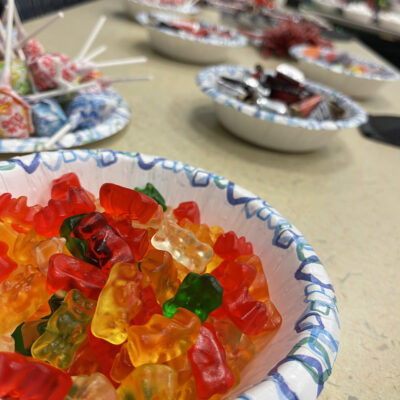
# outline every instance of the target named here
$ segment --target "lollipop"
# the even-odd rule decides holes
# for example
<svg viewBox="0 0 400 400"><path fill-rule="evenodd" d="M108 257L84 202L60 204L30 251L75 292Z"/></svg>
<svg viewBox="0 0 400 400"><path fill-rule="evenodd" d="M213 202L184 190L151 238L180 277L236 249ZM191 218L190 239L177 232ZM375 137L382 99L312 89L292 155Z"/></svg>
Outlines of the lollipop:
<svg viewBox="0 0 400 400"><path fill-rule="evenodd" d="M30 109L27 103L12 89L10 72L11 68L12 52L12 32L13 26L14 0L9 0L9 5L7 17L7 24L6 41L4 61L4 65L0 80L0 137L26 138L33 132L33 128L31 120Z"/></svg>
<svg viewBox="0 0 400 400"><path fill-rule="evenodd" d="M67 118L63 110L55 100L49 99L44 99L31 106L32 108L33 121L36 135L42 137L49 137L62 128L67 122Z"/></svg>
<svg viewBox="0 0 400 400"><path fill-rule="evenodd" d="M118 105L118 100L104 93L91 94L80 94L75 97L68 106L66 113L68 117L68 122L43 145L41 149L49 149L68 132L78 129L86 129L94 127L105 120L114 112Z"/></svg>
<svg viewBox="0 0 400 400"><path fill-rule="evenodd" d="M115 60L109 60L101 62L91 62L92 59L106 50L105 46L100 47L91 53L86 57L88 51L107 19L102 15L84 44L80 52L75 60L70 60L66 55L57 53L41 53L36 57L29 57L29 66L33 76L36 85L41 91L50 90L60 86L60 81L57 77L57 64L59 64L61 69L61 77L64 82L71 82L79 78L85 77L91 69L110 67L113 66L139 63L148 61L145 57L131 58Z"/></svg>
<svg viewBox="0 0 400 400"><path fill-rule="evenodd" d="M31 92L31 86L30 81L28 75L28 69L25 62L25 57L22 51L19 51L17 56L21 58L16 58L12 61L11 68L11 83L12 87L18 94L25 95ZM3 24L0 22L0 36L4 44L6 35ZM2 70L4 65L3 61L0 61L0 70ZM19 28L16 33L16 37L18 38L20 34ZM9 11L5 11L6 16Z"/></svg>

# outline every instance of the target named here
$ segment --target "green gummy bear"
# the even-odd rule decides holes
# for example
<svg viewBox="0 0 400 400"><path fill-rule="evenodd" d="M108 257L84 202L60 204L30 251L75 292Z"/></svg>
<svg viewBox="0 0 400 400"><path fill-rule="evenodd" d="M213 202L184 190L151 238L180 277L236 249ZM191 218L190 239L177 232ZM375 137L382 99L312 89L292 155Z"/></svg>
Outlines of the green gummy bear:
<svg viewBox="0 0 400 400"><path fill-rule="evenodd" d="M147 183L144 189L141 189L137 187L134 188L134 190L144 194L154 199L157 203L161 205L164 211L168 210L167 209L166 205L165 200L161 194L159 192L151 183Z"/></svg>
<svg viewBox="0 0 400 400"><path fill-rule="evenodd" d="M212 275L207 273L202 275L196 273L190 272L182 282L175 296L167 301L163 304L163 315L171 319L175 314L176 310L180 307L188 309L197 315L203 323L205 321L210 313L218 308L222 305L223 293L223 289L217 279Z"/></svg>
<svg viewBox="0 0 400 400"><path fill-rule="evenodd" d="M66 240L66 246L73 256L86 262L93 264L97 266L97 263L86 255L87 249L87 244L85 240L77 238L72 237L71 234L74 229L87 214L79 214L65 219L62 224L59 231L61 237L64 237Z"/></svg>
<svg viewBox="0 0 400 400"><path fill-rule="evenodd" d="M23 340L23 336L21 330L23 323L21 323L14 331L12 334L13 339L14 337L15 347L15 351L25 356L30 356L30 352L29 349L25 349Z"/></svg>
<svg viewBox="0 0 400 400"><path fill-rule="evenodd" d="M45 361L60 369L66 368L72 363L77 350L80 345L87 336L87 327L91 321L96 307L96 301L86 298L78 289L73 289L67 293L62 304L51 316L47 324L46 330L33 344L31 350L33 357L40 360Z"/></svg>

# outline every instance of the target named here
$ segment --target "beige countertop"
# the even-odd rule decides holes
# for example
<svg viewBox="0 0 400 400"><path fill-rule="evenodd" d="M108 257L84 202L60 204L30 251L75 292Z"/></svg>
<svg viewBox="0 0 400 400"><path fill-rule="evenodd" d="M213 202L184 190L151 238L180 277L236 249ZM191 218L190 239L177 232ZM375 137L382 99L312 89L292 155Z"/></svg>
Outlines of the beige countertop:
<svg viewBox="0 0 400 400"><path fill-rule="evenodd" d="M211 100L198 90L195 83L195 75L202 67L178 62L163 57L152 51L148 44L146 31L127 18L123 2L115 0L103 0L67 10L65 18L39 37L49 51L61 51L73 56L77 54L84 40L100 15L105 14L108 20L96 43L108 45L109 51L98 59L105 59L144 55L148 57L149 63L110 69L107 74L114 76L136 74L153 74L154 80L149 83L122 84L115 87L132 107L132 121L125 131L101 142L90 144L87 148L104 148L153 154L183 161L226 177L265 199L301 230L317 252L325 266L336 290L342 328L339 355L332 374L320 396L320 400L337 400L400 399L400 162L400 149L365 139L355 129L342 133L326 148L318 152L301 155L282 154L255 147L232 136L217 123ZM361 104L368 112L379 114L400 113L400 81L376 95L375 99ZM262 59L255 48L247 47L232 53L231 62L252 66L257 62L272 68L281 61L274 59ZM338 43L336 47L372 58L377 58L357 41ZM29 32L41 21L34 21L25 25ZM215 14L204 12L204 18L215 18Z"/></svg>

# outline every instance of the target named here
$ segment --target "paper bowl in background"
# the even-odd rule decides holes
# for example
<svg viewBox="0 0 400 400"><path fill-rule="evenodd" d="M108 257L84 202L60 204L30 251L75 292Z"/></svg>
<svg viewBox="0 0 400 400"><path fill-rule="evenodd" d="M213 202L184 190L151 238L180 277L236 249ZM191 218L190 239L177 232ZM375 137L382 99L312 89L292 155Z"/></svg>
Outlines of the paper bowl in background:
<svg viewBox="0 0 400 400"><path fill-rule="evenodd" d="M349 98L334 90L308 80L306 85L312 92L323 95L335 101L339 106L345 110L346 114L344 119L332 121L332 120L321 121L278 115L272 112L262 110L255 105L247 104L220 91L217 86L217 81L220 76L225 76L240 79L250 68L233 65L220 65L206 68L197 75L197 86L214 101L217 116L222 125L235 135L247 141L257 145L275 150L300 153L316 150L328 144L337 134L340 130L354 128L366 122L367 117L363 109Z"/></svg>
<svg viewBox="0 0 400 400"><path fill-rule="evenodd" d="M374 14L370 8L367 4L362 2L352 3L345 5L342 9L344 17L347 19L360 24L368 24L374 22Z"/></svg>
<svg viewBox="0 0 400 400"><path fill-rule="evenodd" d="M231 33L232 37L228 38L212 35L208 37L198 37L188 32L181 30L177 31L164 27L155 27L150 24L150 16L155 16L158 20L167 21L172 21L175 19L181 19L183 17L168 13L155 12L150 14L146 13L141 13L137 15L138 22L144 26L148 31L150 42L153 48L160 53L174 59L181 61L199 64L211 64L220 62L226 60L230 52L234 49L244 47L247 43L247 38L239 33L236 29L220 27L227 30ZM204 22L200 22L205 26L211 27L214 25Z"/></svg>
<svg viewBox="0 0 400 400"><path fill-rule="evenodd" d="M312 4L316 5L317 8L324 12L331 13L335 13L339 12L342 7L341 2L338 0L312 0Z"/></svg>
<svg viewBox="0 0 400 400"><path fill-rule="evenodd" d="M381 64L355 56L348 55L357 63L373 70L373 72L359 73L335 66L323 60L314 59L305 55L304 52L310 45L302 44L291 47L289 51L292 57L298 60L300 69L305 73L307 77L314 80L330 86L352 97L363 99L371 98L377 96L377 91L389 83L396 81L400 78L400 75L392 69ZM320 47L321 55L326 55L335 50L329 48Z"/></svg>
<svg viewBox="0 0 400 400"><path fill-rule="evenodd" d="M398 34L400 34L400 11L396 11L398 12L380 12L378 15L378 20L379 26L380 26L385 29L392 31Z"/></svg>
<svg viewBox="0 0 400 400"><path fill-rule="evenodd" d="M136 15L142 12L146 12L163 11L175 14L182 15L195 15L199 13L199 8L195 6L182 4L183 5L172 5L162 4L158 1L152 0L126 0L126 6L128 13L132 19L136 20Z"/></svg>
<svg viewBox="0 0 400 400"><path fill-rule="evenodd" d="M86 189L97 195L101 185L107 181L128 187L143 186L148 182L153 183L166 199L167 204L175 206L184 201L195 200L200 206L202 222L211 225L218 224L227 231L232 229L240 236L244 235L253 244L255 253L261 258L268 281L270 296L282 316L282 325L267 347L261 351L243 372L242 382L227 398L231 399L280 400L285 397L307 400L316 399L330 374L338 352L340 328L335 294L327 274L314 250L298 230L265 201L224 178L179 162L157 157L131 153L122 153L110 150L72 150L32 154L0 163L0 193L9 192L15 196L28 195L28 205L46 202L50 195L50 181L67 172L75 172Z"/></svg>

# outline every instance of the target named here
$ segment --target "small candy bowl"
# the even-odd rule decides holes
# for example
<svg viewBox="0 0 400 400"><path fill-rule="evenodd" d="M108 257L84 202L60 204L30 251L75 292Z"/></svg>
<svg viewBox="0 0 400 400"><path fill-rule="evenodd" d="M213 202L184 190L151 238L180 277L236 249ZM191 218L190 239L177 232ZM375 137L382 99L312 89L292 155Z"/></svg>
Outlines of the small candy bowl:
<svg viewBox="0 0 400 400"><path fill-rule="evenodd" d="M218 87L218 81L221 76L237 79L241 79L250 72L249 68L232 65L221 65L207 68L201 71L197 76L197 84L202 91L213 99L216 108L216 112L221 124L235 135L247 141L263 147L286 152L306 152L315 150L327 145L340 130L357 127L366 122L367 118L365 113L361 107L345 96L333 90L319 84L307 81L304 87L315 93L322 95L335 102L345 113L344 119L318 121L318 120L280 115L271 111L266 111L255 105L247 104L240 100L221 91ZM273 71L264 71L268 73Z"/></svg>
<svg viewBox="0 0 400 400"><path fill-rule="evenodd" d="M83 187L96 194L103 183L110 182L128 187L143 186L150 181L165 198L167 204L176 207L180 202L194 200L199 204L202 221L210 225L219 225L227 231L232 229L253 243L254 251L261 259L268 282L270 296L282 316L282 325L266 346L253 359L243 371L240 385L236 387L225 398L229 399L278 400L284 397L302 400L311 400L317 398L331 372L338 352L340 327L335 294L328 276L316 253L301 233L277 211L262 199L224 178L179 162L137 153L122 153L110 150L71 150L32 154L0 163L0 193L8 192L16 196L26 195L30 204L44 203L50 197L50 182L63 174L73 172L77 174Z"/></svg>
<svg viewBox="0 0 400 400"><path fill-rule="evenodd" d="M151 44L153 48L162 54L181 61L200 64L211 64L223 61L227 58L231 49L239 48L247 45L247 39L234 29L227 28L220 26L215 26L205 22L185 20L175 15L167 13L140 13L137 17L138 22L147 28Z"/></svg>
<svg viewBox="0 0 400 400"><path fill-rule="evenodd" d="M346 58L346 62L350 65L346 67L340 63L330 62L329 58L334 57L336 53L333 49L321 47L316 48L303 44L294 46L289 50L290 54L299 62L299 66L307 76L317 81L333 87L342 92L353 97L363 99L370 98L376 95L377 91L387 84L400 78L399 74L389 67L345 53L341 53L341 56Z"/></svg>
<svg viewBox="0 0 400 400"><path fill-rule="evenodd" d="M397 12L380 12L378 15L378 21L379 25L383 28L397 33L400 34L400 13L399 11Z"/></svg>
<svg viewBox="0 0 400 400"><path fill-rule="evenodd" d="M137 15L142 12L147 12L162 11L171 13L179 15L195 15L199 13L199 8L193 5L193 3L189 1L170 1L148 0L126 0L126 5L129 16L135 20Z"/></svg>
<svg viewBox="0 0 400 400"><path fill-rule="evenodd" d="M335 13L339 11L342 7L342 3L338 0L313 0L312 3L316 5L321 11L329 13Z"/></svg>
<svg viewBox="0 0 400 400"><path fill-rule="evenodd" d="M344 17L347 19L359 24L365 24L372 23L374 19L374 14L370 7L366 3L362 2L358 2L356 3L350 3L342 8Z"/></svg>

